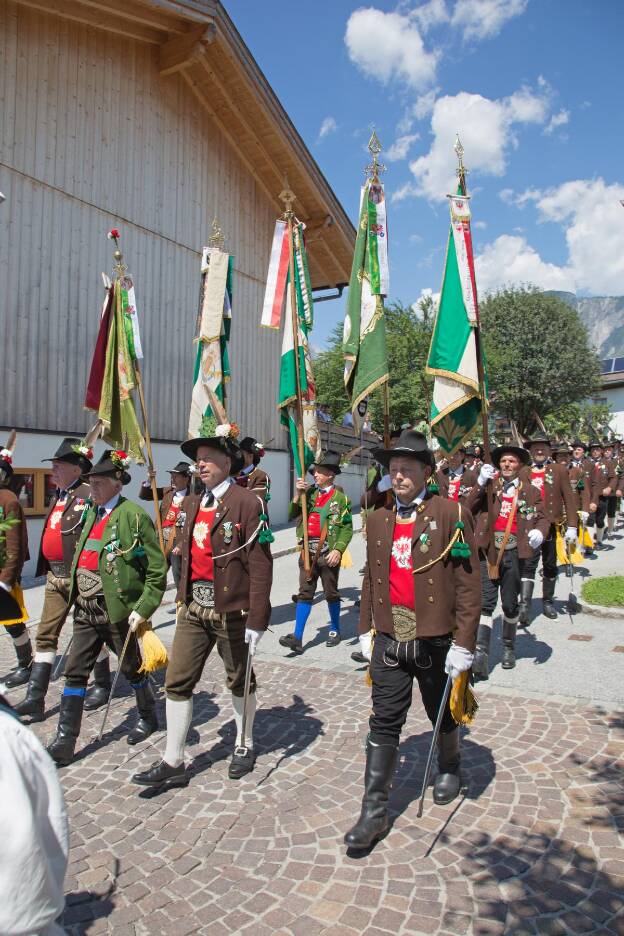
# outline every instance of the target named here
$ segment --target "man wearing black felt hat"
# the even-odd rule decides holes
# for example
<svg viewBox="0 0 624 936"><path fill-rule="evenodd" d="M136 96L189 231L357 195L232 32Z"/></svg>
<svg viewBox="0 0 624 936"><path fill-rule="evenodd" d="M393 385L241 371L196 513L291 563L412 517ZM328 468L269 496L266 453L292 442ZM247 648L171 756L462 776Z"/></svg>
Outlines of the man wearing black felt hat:
<svg viewBox="0 0 624 936"><path fill-rule="evenodd" d="M270 493L270 480L268 474L259 467L261 459L265 456L265 449L261 442L252 437L244 437L239 444L243 460L243 466L236 477L236 484L262 497L266 502Z"/></svg>
<svg viewBox="0 0 624 936"><path fill-rule="evenodd" d="M36 635L36 650L25 699L14 707L20 716L26 715L36 722L43 720L45 697L48 689L61 631L69 612L70 572L75 551L89 505L90 489L83 476L92 468L93 452L80 438L66 437L51 458L43 460L52 462L52 479L56 488L48 509L40 544L36 575L46 575L44 603ZM91 691L92 700L100 705L107 700L110 683L108 650L104 649L94 668L94 685Z"/></svg>
<svg viewBox="0 0 624 936"><path fill-rule="evenodd" d="M5 447L0 446L0 520L5 528L0 534L0 623L20 619L22 615L13 591L20 583L23 566L28 557L28 543L26 522L23 510L18 498L10 487L13 476L12 457L16 435L13 430ZM6 631L11 638L17 658L18 666L4 681L7 686L12 687L21 685L28 682L32 664L32 648L26 625L22 622L17 624L5 625Z"/></svg>
<svg viewBox="0 0 624 936"><path fill-rule="evenodd" d="M437 719L448 675L455 678L471 667L481 604L481 586L470 510L431 492L427 484L436 463L424 434L406 429L392 449L375 449L373 455L389 471L395 503L371 513L368 520L367 556L360 610L360 642L363 655L371 661L372 706L366 750L365 788L360 819L345 837L345 844L354 849L367 849L388 830L388 797L397 762L400 736L412 699L413 682L416 678L424 706L432 725ZM438 743L438 773L434 786L434 801L439 804L449 804L460 792L460 736L447 702Z"/></svg>
<svg viewBox="0 0 624 936"><path fill-rule="evenodd" d="M261 498L235 484L234 479L243 465L240 449L236 441L237 426L225 423L216 427L216 434L188 440L181 445L182 452L196 462L204 490L202 495L190 494L185 501L186 519L180 542L182 566L177 599L180 604L175 635L165 682L167 729L166 749L161 760L133 776L133 781L143 786L166 787L185 786L188 782L184 761L185 743L192 716L194 690L202 675L208 656L216 646L224 664L227 686L231 693L237 733L235 747L228 771L230 779L240 779L254 769L256 757L253 744L253 726L256 709L255 676L252 669L249 698L245 699L245 676L249 655L253 656L269 622L271 610L272 559L266 536L266 516ZM245 737L242 729L245 713Z"/></svg>
<svg viewBox="0 0 624 936"><path fill-rule="evenodd" d="M62 697L56 737L48 747L48 752L59 766L71 764L80 730L88 677L104 644L117 654L121 670L134 689L139 718L127 739L129 744L136 744L150 736L158 727L154 695L148 677L140 672L142 662L135 633L139 626L150 619L160 605L166 585L166 565L151 518L142 507L125 499L120 492L130 482L129 459L124 451L107 450L87 474L93 504L86 512L84 523L74 556L70 575L69 602L75 601L73 639L65 671L65 685Z"/></svg>
<svg viewBox="0 0 624 936"><path fill-rule="evenodd" d="M190 462L180 461L169 471L171 484L164 488L157 488L157 494L160 504L160 511L165 547L165 555L170 563L176 590L179 586L181 563L180 551L177 542L180 538L184 524L185 516L183 506L185 497L189 494L192 474ZM149 482L144 482L139 491L139 498L144 501L153 501L153 492ZM169 609L175 614L176 607Z"/></svg>

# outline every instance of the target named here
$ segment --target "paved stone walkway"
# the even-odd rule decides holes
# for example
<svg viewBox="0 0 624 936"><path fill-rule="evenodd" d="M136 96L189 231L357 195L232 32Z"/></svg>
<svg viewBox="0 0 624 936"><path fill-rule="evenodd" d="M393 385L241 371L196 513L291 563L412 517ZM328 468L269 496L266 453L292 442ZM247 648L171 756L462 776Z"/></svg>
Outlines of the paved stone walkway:
<svg viewBox="0 0 624 936"><path fill-rule="evenodd" d="M293 665L258 661L260 711L256 720L259 758L255 773L238 783L227 780L227 758L233 742L234 726L218 659L208 665L196 701L189 746L192 778L188 788L155 795L130 783L131 774L156 759L163 736L132 750L123 735L132 715L129 695L116 699L102 744L95 743L102 712L86 717L79 744L79 760L61 773L71 818L72 846L64 924L70 934L187 934L271 936L343 936L432 933L624 933L624 788L623 784L624 714L488 692L473 730L467 731L463 746L468 787L465 797L448 807L434 807L429 794L424 818L416 820L416 805L431 731L415 705L406 726L392 799L393 829L369 855L348 856L340 839L357 814L362 790L363 750L369 694L361 678L309 668L294 670ZM60 684L56 683L47 720L33 729L44 741L54 733ZM2 663L9 662L4 641Z"/></svg>

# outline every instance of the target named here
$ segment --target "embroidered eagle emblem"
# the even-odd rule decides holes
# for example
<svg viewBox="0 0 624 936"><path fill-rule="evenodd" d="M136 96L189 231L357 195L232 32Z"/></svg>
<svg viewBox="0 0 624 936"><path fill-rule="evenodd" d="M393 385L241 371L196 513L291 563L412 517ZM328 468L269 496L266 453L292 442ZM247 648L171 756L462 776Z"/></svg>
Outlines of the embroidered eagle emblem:
<svg viewBox="0 0 624 936"><path fill-rule="evenodd" d="M393 543L392 552L392 556L399 569L409 569L411 566L411 538L407 536L397 538Z"/></svg>
<svg viewBox="0 0 624 936"><path fill-rule="evenodd" d="M62 514L58 511L54 511L50 517L50 528L55 529L60 525L61 519Z"/></svg>
<svg viewBox="0 0 624 936"><path fill-rule="evenodd" d="M205 522L201 521L194 524L193 535L194 541L198 548L203 549L209 534L209 525Z"/></svg>

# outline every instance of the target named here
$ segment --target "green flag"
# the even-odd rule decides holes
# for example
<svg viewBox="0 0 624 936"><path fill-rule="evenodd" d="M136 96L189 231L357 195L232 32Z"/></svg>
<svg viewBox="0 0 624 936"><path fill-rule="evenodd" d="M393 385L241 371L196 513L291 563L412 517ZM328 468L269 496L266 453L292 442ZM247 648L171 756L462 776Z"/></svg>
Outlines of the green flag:
<svg viewBox="0 0 624 936"><path fill-rule="evenodd" d="M281 411L281 422L289 430L297 477L304 477L307 470L321 455L321 444L316 415L315 385L309 349L308 337L313 321L313 303L307 259L303 238L303 225L297 223L293 228L293 242L295 274L295 298L297 310L298 335L296 356L292 322L290 271L286 285L286 312L281 361L278 405ZM297 365L302 397L303 436L304 447L303 466L299 455L296 410L297 385Z"/></svg>
<svg viewBox="0 0 624 936"><path fill-rule="evenodd" d="M343 336L344 382L354 416L357 420L357 404L389 379L383 297L388 295L387 226L383 185L379 181L368 180L362 190L358 228L348 294Z"/></svg>
<svg viewBox="0 0 624 936"><path fill-rule="evenodd" d="M453 454L474 431L481 412L475 331L477 324L477 299L470 225L470 210L468 201L459 191L456 196L450 196L451 223L441 295L432 337L426 371L435 377L431 411L431 429L446 455Z"/></svg>
<svg viewBox="0 0 624 936"><path fill-rule="evenodd" d="M103 425L103 437L112 447L125 450L130 457L139 463L143 463L144 459L142 450L144 441L138 422L131 393L136 387L136 379L133 356L130 345L125 308L127 304L127 292L120 281L116 279L113 289L113 306L106 348L104 374L102 384L98 415Z"/></svg>

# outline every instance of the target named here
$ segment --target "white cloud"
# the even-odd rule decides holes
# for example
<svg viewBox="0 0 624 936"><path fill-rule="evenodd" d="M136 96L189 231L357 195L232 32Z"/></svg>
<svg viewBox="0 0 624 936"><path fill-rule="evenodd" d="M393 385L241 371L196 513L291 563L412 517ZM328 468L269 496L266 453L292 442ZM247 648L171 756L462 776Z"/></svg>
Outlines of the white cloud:
<svg viewBox="0 0 624 936"><path fill-rule="evenodd" d="M449 13L447 9L445 0L429 0L411 11L411 17L417 21L422 31L425 32L431 28L448 22L450 18Z"/></svg>
<svg viewBox="0 0 624 936"><path fill-rule="evenodd" d="M431 121L431 128L434 138L429 152L409 165L416 181L413 192L433 200L443 199L452 188L457 163L453 147L457 131L465 148L467 165L474 171L496 176L503 175L506 168L506 158L509 148L519 145L514 130L515 125L544 122L548 114L550 94L548 88L537 94L524 86L509 97L498 100L491 100L480 95L461 92L454 96L444 96L435 101Z"/></svg>
<svg viewBox="0 0 624 936"><path fill-rule="evenodd" d="M487 228L487 222L483 220L476 220L472 226L472 227L476 229L482 230Z"/></svg>
<svg viewBox="0 0 624 936"><path fill-rule="evenodd" d="M451 20L451 25L462 30L464 40L475 40L491 38L497 35L509 20L525 12L529 0L457 0Z"/></svg>
<svg viewBox="0 0 624 936"><path fill-rule="evenodd" d="M433 311L435 312L439 304L440 292L435 292L430 288L423 288L418 299L410 306L417 316L422 317L422 303L432 298L434 304Z"/></svg>
<svg viewBox="0 0 624 936"><path fill-rule="evenodd" d="M414 142L419 139L419 133L409 134L398 137L388 150L383 154L385 159L390 162L399 161L405 159L409 150Z"/></svg>
<svg viewBox="0 0 624 936"><path fill-rule="evenodd" d="M322 122L319 131L317 141L318 142L337 130L337 123L334 117L328 115Z"/></svg>
<svg viewBox="0 0 624 936"><path fill-rule="evenodd" d="M624 197L624 184L606 184L601 178L593 180L574 180L545 191L530 189L518 196L517 202L536 204L539 220L559 224L565 236L568 253L566 264L561 266L545 262L523 236L504 235L487 245L476 261L478 285L482 292L511 282L529 282L543 288L585 291L589 293L619 295L624 281L624 227L620 202Z"/></svg>
<svg viewBox="0 0 624 936"><path fill-rule="evenodd" d="M512 188L505 188L499 191L499 196L500 200L507 204L513 203L514 192Z"/></svg>
<svg viewBox="0 0 624 936"><path fill-rule="evenodd" d="M345 35L345 41L350 58L363 72L385 84L395 78L414 88L425 87L433 81L439 56L437 52L430 52L425 49L422 38L417 26L411 18L396 12L386 13L371 7L355 10L349 18Z"/></svg>
<svg viewBox="0 0 624 936"><path fill-rule="evenodd" d="M437 89L432 89L418 97L412 109L413 115L418 119L422 119L432 113L435 103L437 95Z"/></svg>
<svg viewBox="0 0 624 936"><path fill-rule="evenodd" d="M543 131L545 135L551 135L556 129L569 123L570 114L569 110L563 109L552 116L548 124Z"/></svg>

